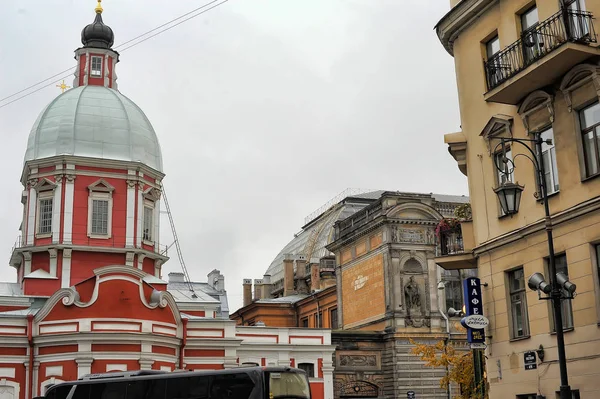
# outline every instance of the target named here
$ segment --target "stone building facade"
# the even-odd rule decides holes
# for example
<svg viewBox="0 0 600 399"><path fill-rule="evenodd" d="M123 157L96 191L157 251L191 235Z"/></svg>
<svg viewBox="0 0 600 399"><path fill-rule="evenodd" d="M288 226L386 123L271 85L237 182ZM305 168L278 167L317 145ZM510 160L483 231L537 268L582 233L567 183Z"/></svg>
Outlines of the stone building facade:
<svg viewBox="0 0 600 399"><path fill-rule="evenodd" d="M491 321L486 333L487 373L491 399L507 399L543 397L554 398L560 385L557 344L552 311L547 301L540 300L537 293L527 288L527 280L534 272L542 273L548 282L548 240L544 226L551 225L558 271L564 272L577 287L577 298L562 303L568 375L574 398L596 398L600 396L600 227L599 129L600 123L600 50L598 43L600 1L451 0L452 9L438 22L436 29L442 45L454 58L457 79L462 131L444 135L444 139L460 169L468 178L473 217L472 229L461 234L472 243L470 253L458 257L451 255L435 259L443 268L452 269L477 265L479 277L488 284L483 290L484 312ZM502 183L502 174L495 165L502 156L501 138L530 140L539 133L545 141L540 152L532 154L521 144L509 142L505 148L510 169L509 180L524 186L518 213L508 217L502 213L494 189ZM534 157L545 166L550 218L546 220L533 163L525 157ZM524 353L537 350L537 369L525 369Z"/></svg>
<svg viewBox="0 0 600 399"><path fill-rule="evenodd" d="M420 360L410 352L415 345L409 341L433 344L441 340L451 340L453 344L460 347L464 345L464 330L456 323L447 323L445 319L446 306L444 292L438 289L438 282L443 279L434 258L440 249L435 229L443 218L454 218L454 209L467 202L467 198L427 194L384 192L376 202L335 224L333 242L326 247L335 254L338 303L338 324L340 328L333 337L336 348L335 378L336 392L340 397L359 381L368 382L378 389L380 396L402 398L410 389L423 398L445 398L449 393L438 385L446 370L426 368Z"/></svg>

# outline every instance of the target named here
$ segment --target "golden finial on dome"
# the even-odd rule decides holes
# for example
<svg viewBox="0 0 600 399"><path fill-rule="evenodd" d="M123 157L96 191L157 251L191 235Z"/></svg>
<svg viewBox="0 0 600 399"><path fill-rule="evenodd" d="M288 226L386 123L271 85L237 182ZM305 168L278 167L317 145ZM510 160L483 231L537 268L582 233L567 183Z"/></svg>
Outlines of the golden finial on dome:
<svg viewBox="0 0 600 399"><path fill-rule="evenodd" d="M98 0L97 7L96 5L95 12L101 14L103 11L103 9L101 5L101 0Z"/></svg>

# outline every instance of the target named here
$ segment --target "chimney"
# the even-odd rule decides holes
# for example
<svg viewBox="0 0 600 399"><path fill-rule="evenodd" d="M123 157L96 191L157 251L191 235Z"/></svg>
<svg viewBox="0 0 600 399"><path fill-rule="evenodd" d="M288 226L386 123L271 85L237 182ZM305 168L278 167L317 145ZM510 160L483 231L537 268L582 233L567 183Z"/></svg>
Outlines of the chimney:
<svg viewBox="0 0 600 399"><path fill-rule="evenodd" d="M296 260L296 277L299 278L303 278L303 280L306 276L306 260L304 256L300 255Z"/></svg>
<svg viewBox="0 0 600 399"><path fill-rule="evenodd" d="M316 264L314 263L312 264L311 265L311 290L314 291L319 290L321 289L320 272L320 264Z"/></svg>
<svg viewBox="0 0 600 399"><path fill-rule="evenodd" d="M289 254L285 254L283 262L284 266L284 291L283 296L288 296L294 294L294 264L293 255Z"/></svg>
<svg viewBox="0 0 600 399"><path fill-rule="evenodd" d="M247 306L252 303L252 280L250 279L244 279L243 282L243 307Z"/></svg>
<svg viewBox="0 0 600 399"><path fill-rule="evenodd" d="M308 294L309 290L306 281L306 261L304 256L300 255L296 260L296 275L295 279L297 280L296 285L298 294Z"/></svg>
<svg viewBox="0 0 600 399"><path fill-rule="evenodd" d="M271 276L269 275L264 275L263 277L262 294L262 298L270 298L271 296L272 285L271 282Z"/></svg>
<svg viewBox="0 0 600 399"><path fill-rule="evenodd" d="M263 280L261 279L255 279L254 282L254 300L258 300L263 299Z"/></svg>
<svg viewBox="0 0 600 399"><path fill-rule="evenodd" d="M168 283L184 283L185 281L184 274L181 272L170 272L168 275Z"/></svg>

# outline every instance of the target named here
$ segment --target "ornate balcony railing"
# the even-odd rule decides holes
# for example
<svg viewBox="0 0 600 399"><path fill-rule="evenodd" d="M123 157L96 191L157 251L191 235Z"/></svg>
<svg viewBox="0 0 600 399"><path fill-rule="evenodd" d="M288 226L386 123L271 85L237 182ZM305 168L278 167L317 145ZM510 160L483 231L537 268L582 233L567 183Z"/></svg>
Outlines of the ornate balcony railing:
<svg viewBox="0 0 600 399"><path fill-rule="evenodd" d="M544 57L565 43L569 42L582 43L596 43L596 36L593 23L593 15L587 12L568 10L561 10L544 21L522 33L521 38L503 50L497 53L484 62L488 90L495 88L533 63Z"/></svg>
<svg viewBox="0 0 600 399"><path fill-rule="evenodd" d="M464 245L461 226L460 225L440 232L439 239L438 256L443 256L460 254L464 253Z"/></svg>

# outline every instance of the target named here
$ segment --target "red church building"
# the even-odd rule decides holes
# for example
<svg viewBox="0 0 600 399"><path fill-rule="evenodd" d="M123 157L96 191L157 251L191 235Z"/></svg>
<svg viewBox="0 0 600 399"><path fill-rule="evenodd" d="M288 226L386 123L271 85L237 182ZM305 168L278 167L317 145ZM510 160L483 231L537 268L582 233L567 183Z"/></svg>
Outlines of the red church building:
<svg viewBox="0 0 600 399"><path fill-rule="evenodd" d="M11 252L10 265L16 269L17 282L0 284L0 399L28 399L44 393L45 388L58 382L77 379L89 373L146 369L160 370L233 368L246 364L301 366L310 373L311 385L315 399L333 399L332 362L333 347L329 330L281 329L258 327L237 327L229 318L223 275L217 270L208 273L208 283L191 283L180 273L171 273L165 281L160 270L168 258L159 241L159 220L163 174L161 151L156 134L147 117L137 105L118 91L116 69L120 54L112 49L115 34L102 20L102 9L99 2L94 22L82 29L82 46L75 51L77 65L73 87L57 97L42 111L30 132L21 179L23 215L20 236Z"/></svg>

